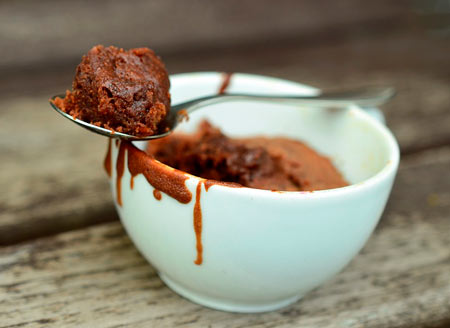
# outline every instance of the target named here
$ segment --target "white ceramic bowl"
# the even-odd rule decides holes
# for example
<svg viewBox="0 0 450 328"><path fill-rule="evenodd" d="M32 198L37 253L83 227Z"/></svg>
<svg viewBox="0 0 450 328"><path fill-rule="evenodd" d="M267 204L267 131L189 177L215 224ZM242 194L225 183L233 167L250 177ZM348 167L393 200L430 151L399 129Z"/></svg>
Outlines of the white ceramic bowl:
<svg viewBox="0 0 450 328"><path fill-rule="evenodd" d="M197 303L220 310L242 312L258 312L274 310L289 305L342 270L364 245L377 223L383 211L395 177L399 161L399 147L393 136L385 126L357 107L338 111L313 108L295 108L291 106L248 102L235 102L211 106L191 115L189 122L181 125L178 130L193 131L201 118L207 118L229 135L234 136L266 135L271 136L286 136L304 141L318 151L328 156L352 185L343 188L313 192L286 192L282 193L246 188L236 188L214 185L206 192L203 185L200 200L203 215L202 222L203 264L193 264L196 257L196 238L193 226L193 211L197 186L202 179L189 175L186 184L193 196L191 203L183 204L163 193L160 202L153 197L153 188L141 174L134 178L134 188L130 189L130 175L126 166L122 182L122 206L116 205L121 220L131 238L145 258L157 269L162 280L177 293ZM315 94L317 90L297 83L256 75L234 74L228 91L270 94ZM222 80L221 73L192 73L171 76L173 103L217 92ZM116 162L119 148L112 142L112 191L116 200Z"/></svg>

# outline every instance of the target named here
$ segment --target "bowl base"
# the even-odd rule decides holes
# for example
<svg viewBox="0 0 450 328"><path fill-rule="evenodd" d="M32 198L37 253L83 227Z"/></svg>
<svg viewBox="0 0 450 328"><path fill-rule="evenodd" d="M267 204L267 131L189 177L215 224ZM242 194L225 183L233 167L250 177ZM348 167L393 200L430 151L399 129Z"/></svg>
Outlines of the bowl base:
<svg viewBox="0 0 450 328"><path fill-rule="evenodd" d="M258 304L248 303L230 302L220 299L210 297L199 294L175 282L167 276L159 272L160 277L168 287L181 296L193 302L206 307L227 312L250 313L256 313L274 311L290 305L299 300L303 296L297 295L280 301L264 303L256 303Z"/></svg>

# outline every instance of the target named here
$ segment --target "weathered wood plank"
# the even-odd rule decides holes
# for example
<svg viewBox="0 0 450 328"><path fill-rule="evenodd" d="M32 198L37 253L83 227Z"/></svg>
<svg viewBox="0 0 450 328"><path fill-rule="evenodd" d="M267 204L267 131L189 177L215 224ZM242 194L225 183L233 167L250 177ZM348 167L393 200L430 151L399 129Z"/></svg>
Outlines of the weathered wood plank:
<svg viewBox="0 0 450 328"><path fill-rule="evenodd" d="M151 46L160 53L220 45L230 46L255 40L275 40L281 37L304 35L313 35L318 31L326 30L331 33L343 26L356 26L360 33L384 26L409 26L408 20L411 15L411 4L405 1L380 0L372 3L362 3L357 0L321 3L312 1L286 0L273 1L267 0L231 0L225 1L197 0L193 1L161 0L148 1L144 0L117 1L99 0L94 2L62 0L42 0L38 2L30 0L0 2L0 69L6 69L70 61L78 58L95 43L114 44L124 47Z"/></svg>
<svg viewBox="0 0 450 328"><path fill-rule="evenodd" d="M101 160L106 150L106 140L75 126L50 110L47 99L42 97L4 103L5 109L0 112L0 147L2 154L2 161L0 173L0 245L37 236L60 232L104 221L106 216L111 219L115 217L107 182L102 169Z"/></svg>
<svg viewBox="0 0 450 328"><path fill-rule="evenodd" d="M105 177L101 169L105 140L67 122L51 110L47 102L48 96L60 92L70 85L73 67L61 73L57 70L46 72L36 72L6 79L0 75L0 153L2 157L2 168L0 177L0 244L11 244L19 241L116 219ZM234 48L218 52L214 49L209 52L172 55L167 58L168 67L173 73L189 70L212 70L243 71L277 76L328 88L355 86L372 82L396 86L400 92L394 101L384 107L389 125L398 138L404 154L431 147L450 144L449 80L450 72L447 55L450 51L450 46L435 40L429 40L414 35L394 34L387 36L380 36L367 39L330 40L327 44L306 44L288 43L266 49L265 45ZM30 91L30 96L16 96L19 91L23 93Z"/></svg>
<svg viewBox="0 0 450 328"><path fill-rule="evenodd" d="M253 43L239 47L203 49L172 54L163 57L171 73L208 70L246 72L270 75L302 82L324 88L340 88L371 84L391 85L397 87L398 95L394 101L384 107L390 125L398 137L403 150L409 152L426 148L435 144L444 144L450 142L449 119L448 105L450 101L450 68L447 55L450 51L450 44L444 40L432 39L413 33L394 32L388 35L384 34L370 37L357 37L353 34L341 35L340 39L326 39L325 35L316 43L302 39L270 43L272 47L267 47L267 43ZM29 94L33 96L57 94L70 87L76 62L71 67L61 66L38 68L0 76L0 93L2 99ZM0 109L5 107L10 103L0 103Z"/></svg>
<svg viewBox="0 0 450 328"><path fill-rule="evenodd" d="M291 307L276 312L254 315L233 314L210 310L191 303L174 294L160 281L155 272L136 251L118 223L111 223L58 235L50 238L0 249L0 327L186 327L353 327L444 327L450 323L450 219L450 179L445 179L450 163L450 148L446 147L420 156L413 156L403 162L388 210L368 244L344 272Z"/></svg>

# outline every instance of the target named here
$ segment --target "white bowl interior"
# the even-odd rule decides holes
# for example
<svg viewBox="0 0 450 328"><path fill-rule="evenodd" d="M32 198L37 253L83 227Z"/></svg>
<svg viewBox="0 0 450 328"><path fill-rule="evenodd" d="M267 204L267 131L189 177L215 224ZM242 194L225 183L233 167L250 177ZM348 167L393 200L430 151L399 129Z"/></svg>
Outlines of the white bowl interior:
<svg viewBox="0 0 450 328"><path fill-rule="evenodd" d="M304 142L322 154L328 156L348 181L353 184L361 182L375 175L387 164L392 155L385 135L386 131L381 125L357 107L340 110L265 103L252 101L233 101L209 106L190 114L190 120L176 128L180 132L193 132L200 121L206 118L228 135L237 137L263 135L268 136L283 136L299 140ZM266 77L243 74L234 74L227 92L234 92L259 94L317 94L317 90L297 83ZM174 104L190 99L216 93L222 81L222 74L218 73L180 74L171 80L172 100Z"/></svg>

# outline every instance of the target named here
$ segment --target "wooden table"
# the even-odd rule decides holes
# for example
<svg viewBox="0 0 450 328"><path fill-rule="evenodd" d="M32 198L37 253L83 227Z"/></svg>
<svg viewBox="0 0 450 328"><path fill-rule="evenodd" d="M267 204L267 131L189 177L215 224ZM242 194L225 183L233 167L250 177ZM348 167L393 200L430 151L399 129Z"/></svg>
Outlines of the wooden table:
<svg viewBox="0 0 450 328"><path fill-rule="evenodd" d="M4 87L0 103L0 245L0 327L334 327L450 327L450 319L450 67L448 63L449 44L417 34L396 32L375 34L369 39L361 36L300 45L294 40L274 44L244 45L220 51L169 55L164 58L171 72L206 70L242 71L276 76L327 88L349 87L370 83L393 85L398 89L398 97L384 108L388 124L398 139L402 149L401 165L390 201L378 227L363 250L344 271L294 305L278 311L264 314L235 314L211 310L192 303L176 295L163 284L153 269L138 253L118 221L101 164L106 146L105 139L89 133L62 119L50 109L46 99L70 85L73 67L57 67L53 70L13 75L0 82Z"/></svg>

